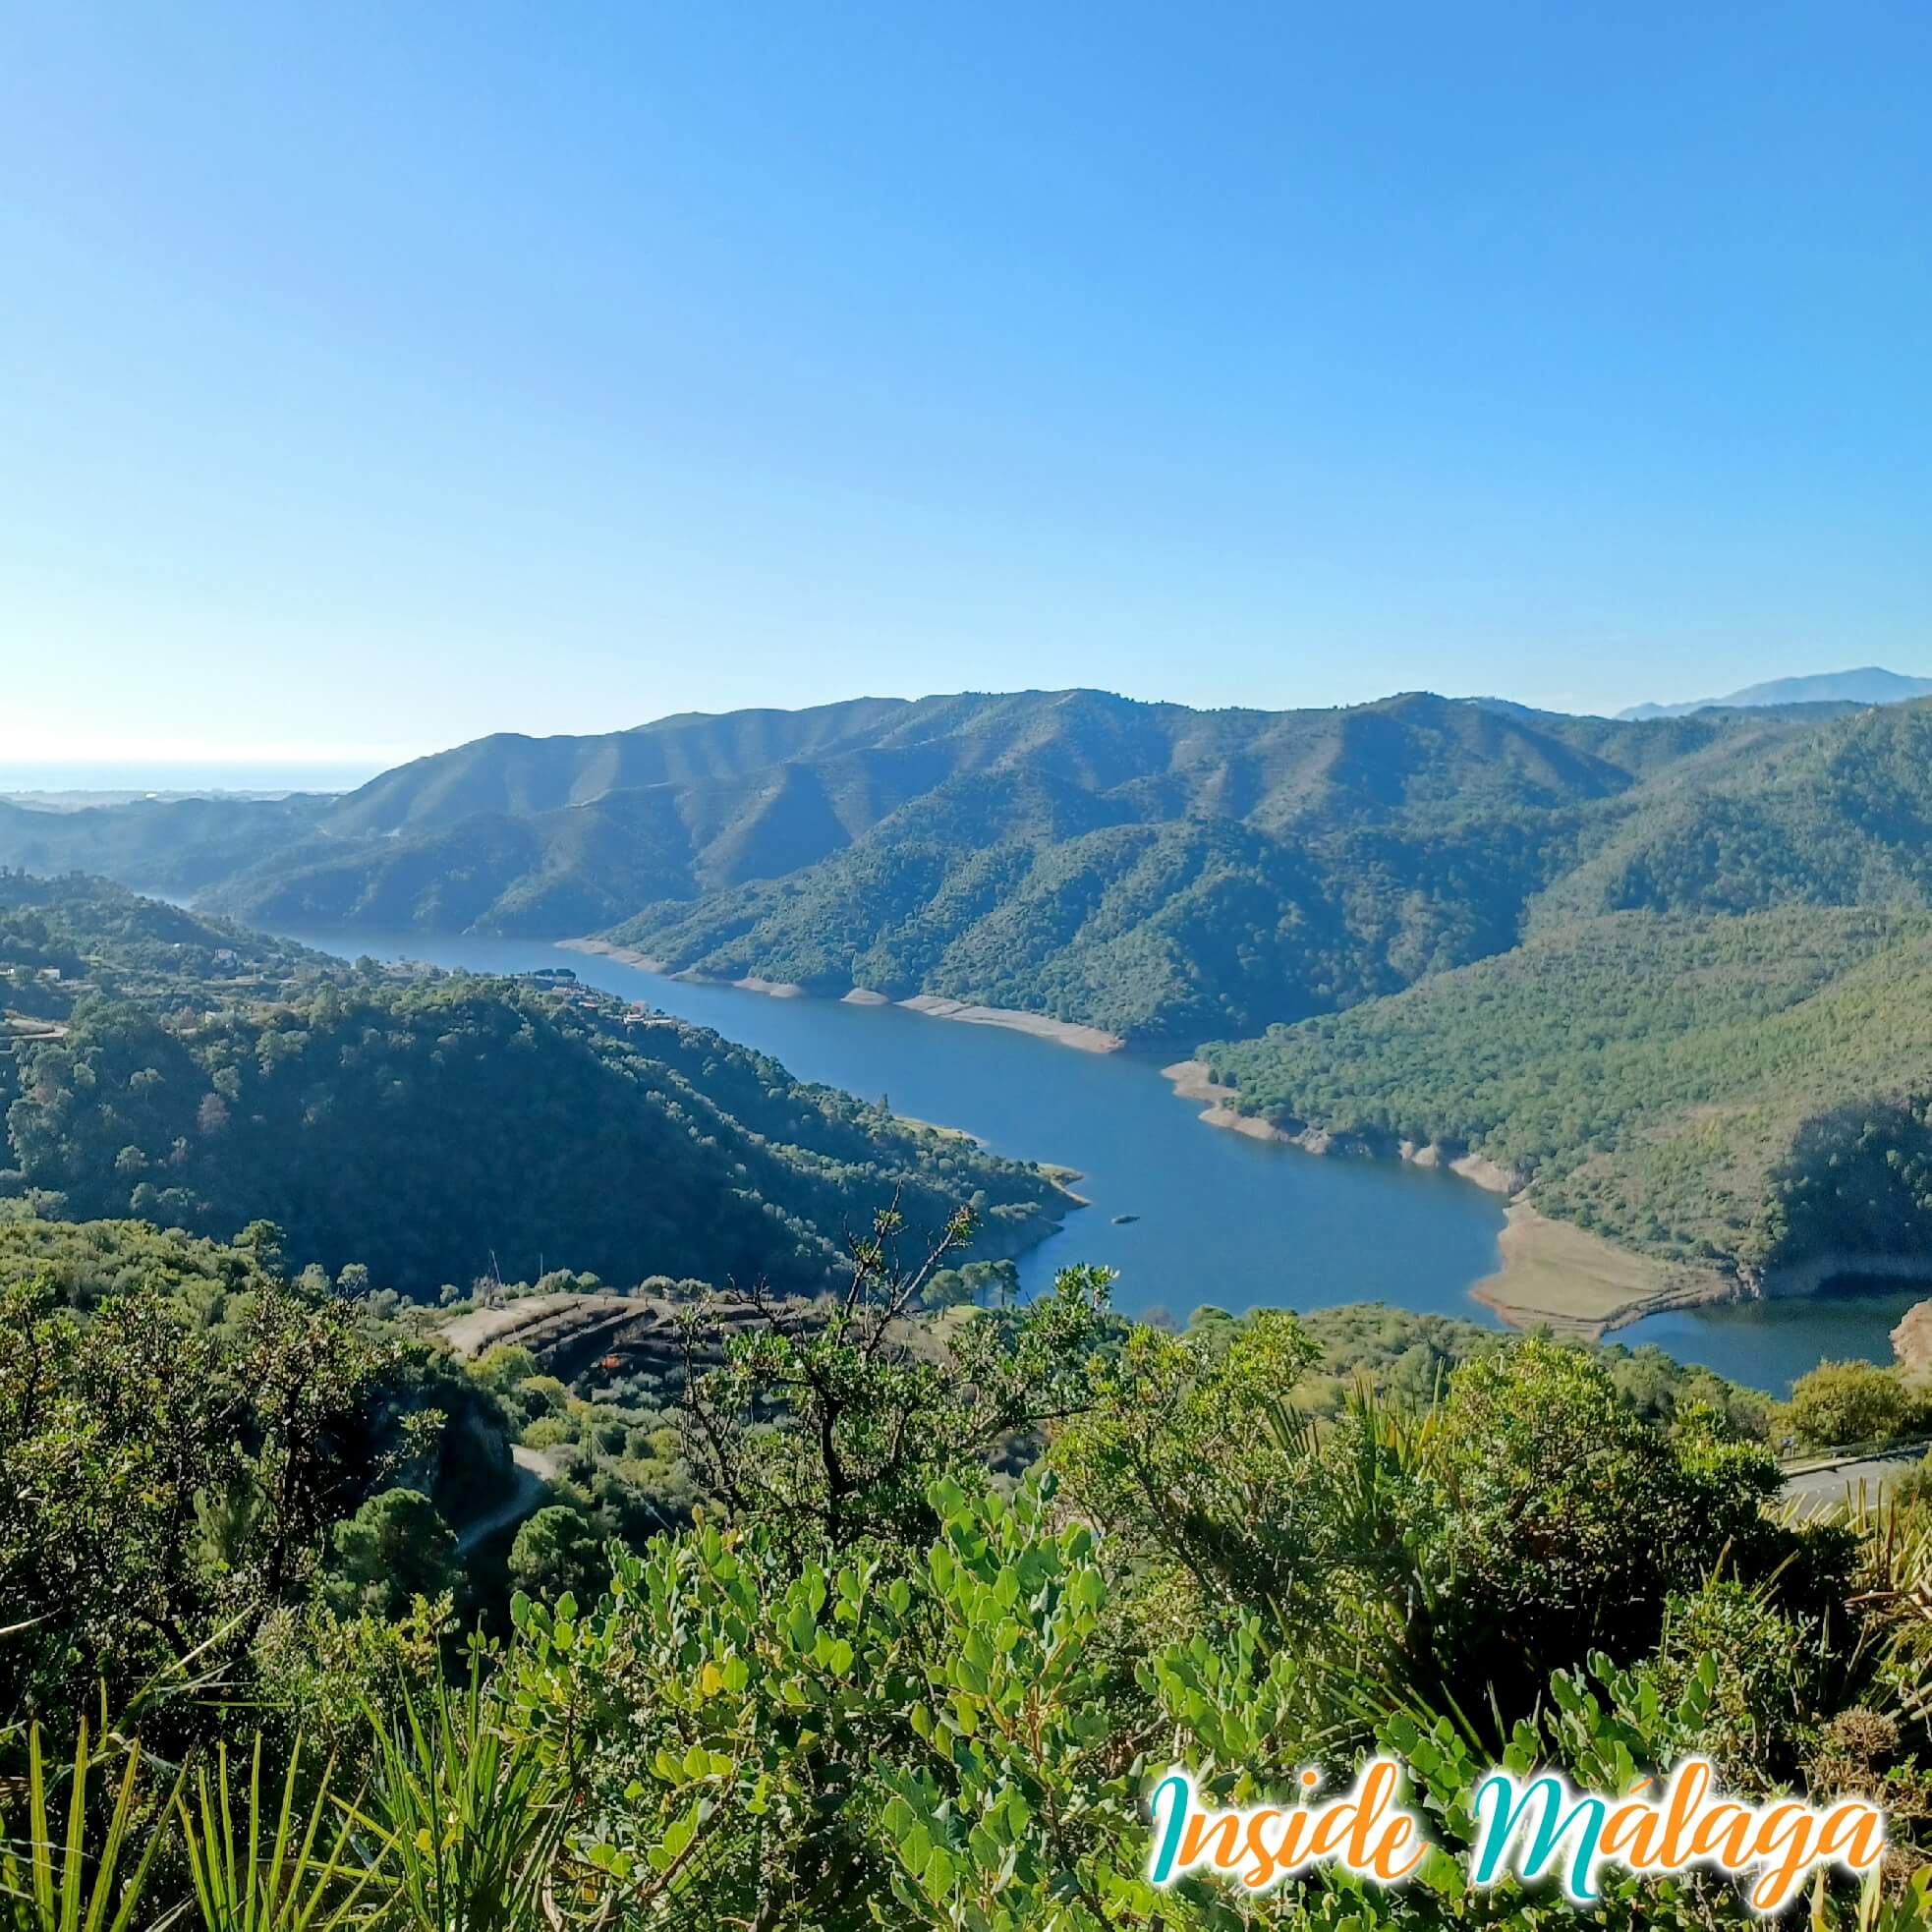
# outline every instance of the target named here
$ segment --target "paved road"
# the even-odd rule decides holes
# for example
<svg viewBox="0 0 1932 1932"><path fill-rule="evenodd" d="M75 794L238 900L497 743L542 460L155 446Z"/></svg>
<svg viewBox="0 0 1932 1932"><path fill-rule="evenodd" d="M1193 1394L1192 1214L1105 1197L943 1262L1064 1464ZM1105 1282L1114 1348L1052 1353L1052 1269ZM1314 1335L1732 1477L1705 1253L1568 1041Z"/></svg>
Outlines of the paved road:
<svg viewBox="0 0 1932 1932"><path fill-rule="evenodd" d="M1785 1496L1796 1504L1799 1515L1815 1516L1863 1496L1869 1501L1877 1501L1882 1488L1925 1458L1925 1445L1914 1444L1787 1478Z"/></svg>
<svg viewBox="0 0 1932 1932"><path fill-rule="evenodd" d="M512 1448L516 1481L507 1499L495 1508L465 1527L458 1539L459 1551L465 1555L501 1530L535 1512L555 1470L544 1452L518 1445Z"/></svg>

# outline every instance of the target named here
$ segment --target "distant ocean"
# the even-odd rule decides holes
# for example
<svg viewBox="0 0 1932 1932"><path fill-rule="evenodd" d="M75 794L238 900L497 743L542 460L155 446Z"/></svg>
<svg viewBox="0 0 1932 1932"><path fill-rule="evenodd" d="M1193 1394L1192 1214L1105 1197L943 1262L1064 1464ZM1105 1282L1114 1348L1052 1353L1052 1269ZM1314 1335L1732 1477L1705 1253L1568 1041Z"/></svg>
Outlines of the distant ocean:
<svg viewBox="0 0 1932 1932"><path fill-rule="evenodd" d="M0 794L78 792L110 794L306 791L340 792L355 789L385 767L377 764L332 765L246 764L41 763L0 760Z"/></svg>

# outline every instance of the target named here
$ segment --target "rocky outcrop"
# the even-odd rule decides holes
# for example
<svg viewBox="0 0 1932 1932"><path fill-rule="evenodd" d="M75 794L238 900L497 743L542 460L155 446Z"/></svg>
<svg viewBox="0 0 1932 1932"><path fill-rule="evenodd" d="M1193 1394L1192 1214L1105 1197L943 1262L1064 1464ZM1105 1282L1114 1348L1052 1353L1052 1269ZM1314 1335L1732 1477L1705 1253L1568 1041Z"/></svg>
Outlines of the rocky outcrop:
<svg viewBox="0 0 1932 1932"><path fill-rule="evenodd" d="M1919 1387L1932 1386L1932 1299L1913 1304L1890 1334L1898 1366L1904 1379L1909 1384Z"/></svg>
<svg viewBox="0 0 1932 1932"><path fill-rule="evenodd" d="M1745 1293L1767 1299L1813 1297L1831 1281L1846 1279L1871 1279L1932 1282L1932 1255L1902 1255L1895 1252L1868 1252L1847 1249L1830 1249L1800 1260L1775 1264L1762 1270L1739 1268L1738 1275Z"/></svg>

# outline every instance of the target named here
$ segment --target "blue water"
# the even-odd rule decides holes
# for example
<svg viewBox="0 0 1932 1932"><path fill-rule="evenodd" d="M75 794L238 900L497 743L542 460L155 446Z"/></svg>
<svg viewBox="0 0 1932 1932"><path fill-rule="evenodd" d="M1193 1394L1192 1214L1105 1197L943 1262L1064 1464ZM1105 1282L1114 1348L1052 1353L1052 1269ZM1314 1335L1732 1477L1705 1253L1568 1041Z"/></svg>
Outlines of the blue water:
<svg viewBox="0 0 1932 1932"><path fill-rule="evenodd" d="M1376 1299L1484 1322L1494 1321L1467 1290L1496 1267L1502 1202L1454 1176L1396 1164L1314 1158L1297 1149L1200 1126L1198 1104L1178 1100L1149 1056L1088 1053L1005 1029L938 1020L900 1008L768 995L676 980L537 941L304 933L305 941L347 956L409 957L489 973L564 965L588 983L702 1024L776 1057L796 1076L889 1102L895 1111L969 1131L997 1153L1057 1163L1081 1172L1073 1189L1092 1204L1020 1261L1023 1282L1037 1288L1069 1262L1099 1262L1117 1270L1116 1304L1135 1314L1163 1307L1180 1321L1199 1305L1315 1308Z"/></svg>
<svg viewBox="0 0 1932 1932"><path fill-rule="evenodd" d="M1825 1359L1863 1359L1888 1364L1894 1357L1889 1334L1910 1307L1932 1293L1927 1284L1903 1285L1896 1281L1836 1283L1814 1298L1745 1302L1697 1310L1671 1311L1648 1318L1617 1332L1610 1339L1633 1347L1652 1343L1680 1360L1701 1363L1729 1379L1785 1396L1792 1381Z"/></svg>
<svg viewBox="0 0 1932 1932"><path fill-rule="evenodd" d="M768 995L673 979L539 941L306 932L305 941L345 956L409 957L486 973L567 966L587 983L689 1019L776 1057L795 1075L889 1102L897 1112L968 1130L997 1153L1062 1164L1081 1172L1074 1190L1092 1203L1020 1262L1023 1283L1035 1290L1070 1262L1100 1262L1117 1271L1116 1305L1136 1315L1163 1309L1180 1322L1197 1306L1320 1308L1369 1300L1494 1325L1495 1319L1468 1291L1497 1268L1503 1202L1457 1176L1394 1163L1327 1158L1199 1125L1199 1104L1179 1100L1147 1055L1087 1053L1005 1029L940 1021L900 1008ZM1791 1379L1827 1356L1890 1361L1889 1331L1919 1293L1887 1284L1882 1291L1659 1315L1616 1335L1630 1347L1649 1342L1749 1385L1785 1393Z"/></svg>

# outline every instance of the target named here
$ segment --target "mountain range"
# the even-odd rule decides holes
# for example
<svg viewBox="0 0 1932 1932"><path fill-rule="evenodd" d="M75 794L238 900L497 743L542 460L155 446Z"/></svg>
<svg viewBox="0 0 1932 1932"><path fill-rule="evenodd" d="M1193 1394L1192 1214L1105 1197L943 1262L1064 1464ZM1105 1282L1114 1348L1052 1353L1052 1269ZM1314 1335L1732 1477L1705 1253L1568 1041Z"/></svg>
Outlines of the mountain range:
<svg viewBox="0 0 1932 1932"><path fill-rule="evenodd" d="M794 983L816 993L938 994L1088 1022L1148 1043L1240 1033L1350 1005L1495 953L1552 925L1633 907L1714 912L1784 903L1926 903L1918 837L1932 801L1932 710L1773 705L1645 720L1586 718L1415 692L1344 710L1205 711L1078 690L842 702L806 710L679 715L619 733L539 739L501 733L393 769L347 796L143 802L57 814L0 805L0 861L39 871L88 870L270 928L607 937L680 971Z"/></svg>
<svg viewBox="0 0 1932 1932"><path fill-rule="evenodd" d="M1081 690L952 696L666 718L631 731L541 740L503 733L399 767L343 797L149 801L59 813L0 805L0 865L99 872L265 928L597 937L675 972L842 994L940 994L1108 1029L1130 1043L1203 1049L1227 1104L1293 1131L1477 1153L1530 1184L1525 1202L1662 1261L1752 1275L1835 1253L1932 1254L1932 1039L1922 1020L1932 977L1932 702L1751 704L1619 721L1415 692L1338 710L1199 710Z"/></svg>
<svg viewBox="0 0 1932 1932"><path fill-rule="evenodd" d="M1640 704L1617 714L1622 720L1637 720L1681 716L1700 710L1725 708L1756 708L1801 704L1837 704L1863 707L1901 703L1932 695L1932 679L1904 676L1879 667L1866 667L1849 671L1784 678L1752 685L1724 697L1672 705Z"/></svg>

